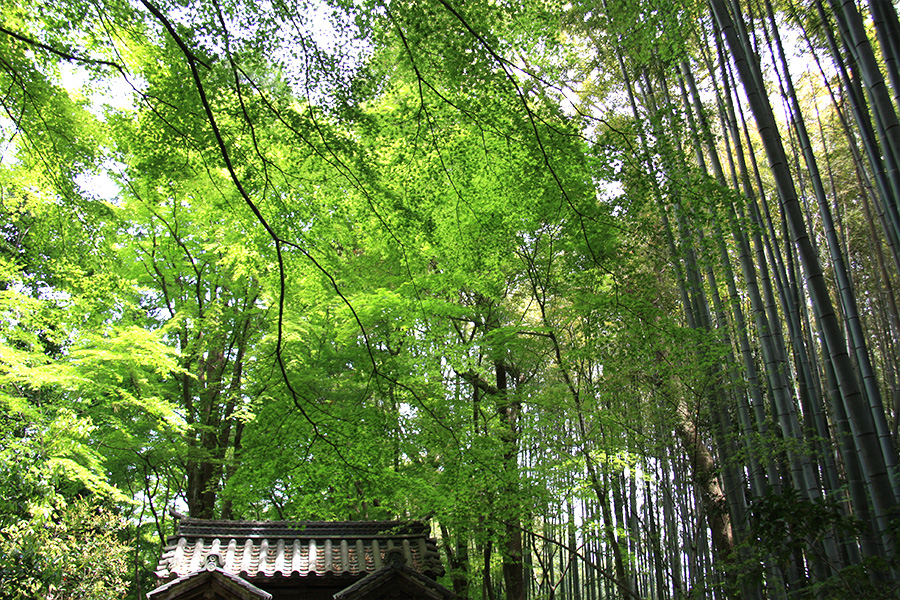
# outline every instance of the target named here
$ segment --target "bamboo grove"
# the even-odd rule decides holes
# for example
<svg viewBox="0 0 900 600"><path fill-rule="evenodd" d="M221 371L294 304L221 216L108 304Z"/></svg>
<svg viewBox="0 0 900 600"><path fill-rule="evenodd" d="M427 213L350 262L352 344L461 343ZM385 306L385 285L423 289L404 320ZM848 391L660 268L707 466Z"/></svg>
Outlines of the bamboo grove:
<svg viewBox="0 0 900 600"><path fill-rule="evenodd" d="M176 509L200 518L293 520L429 518L444 555L446 583L463 600L896 598L900 593L900 311L900 21L890 0L504 1L76 0L48 5L15 0L0 15L0 514L0 598L143 598Z"/></svg>

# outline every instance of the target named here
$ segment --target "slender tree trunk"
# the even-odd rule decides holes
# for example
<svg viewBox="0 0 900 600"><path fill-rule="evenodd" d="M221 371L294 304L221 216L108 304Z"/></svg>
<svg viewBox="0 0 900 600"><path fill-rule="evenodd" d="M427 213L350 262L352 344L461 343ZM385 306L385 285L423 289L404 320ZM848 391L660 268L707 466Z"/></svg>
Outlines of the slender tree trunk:
<svg viewBox="0 0 900 600"><path fill-rule="evenodd" d="M869 0L869 4L880 46L886 70L894 90L894 100L896 107L900 112L900 22L894 4L888 0Z"/></svg>
<svg viewBox="0 0 900 600"><path fill-rule="evenodd" d="M504 472L504 490L506 508L503 562L503 574L507 600L525 600L523 559L522 530L520 525L519 478L518 460L519 456L519 414L521 410L521 403L513 397L514 391L510 389L508 379L508 368L501 362L496 362L495 367L498 396L498 412L504 423L502 439L504 450L503 458Z"/></svg>
<svg viewBox="0 0 900 600"><path fill-rule="evenodd" d="M894 510L896 502L870 409L863 398L827 288L820 264L808 236L802 211L799 205L779 133L767 97L762 89L758 61L749 57L744 41L739 38L731 16L722 0L710 0L713 13L727 41L739 72L752 109L777 187L783 211L799 254L810 292L810 299L818 311L822 324L822 334L827 346L845 407L859 447L862 452L881 536L887 536L887 518Z"/></svg>
<svg viewBox="0 0 900 600"><path fill-rule="evenodd" d="M859 316L855 293L852 286L840 242L837 236L830 208L822 180L790 74L787 61L769 0L764 1L772 27L792 114L793 122L817 200L835 277L839 288L845 323L849 331L855 358L864 384L865 393L879 437L889 477L892 481L895 496L900 496L900 488L895 477L897 466L897 456L885 418L885 413L880 389L870 360L865 336Z"/></svg>

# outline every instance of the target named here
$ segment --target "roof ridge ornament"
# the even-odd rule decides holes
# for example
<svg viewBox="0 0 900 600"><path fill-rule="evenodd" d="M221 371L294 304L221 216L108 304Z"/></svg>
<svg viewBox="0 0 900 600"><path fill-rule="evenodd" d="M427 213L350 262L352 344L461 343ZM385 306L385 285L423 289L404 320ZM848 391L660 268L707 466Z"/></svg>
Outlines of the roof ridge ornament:
<svg viewBox="0 0 900 600"><path fill-rule="evenodd" d="M205 570L209 571L213 571L218 569L224 565L224 562L221 555L216 552L212 552L206 556Z"/></svg>
<svg viewBox="0 0 900 600"><path fill-rule="evenodd" d="M405 560L402 549L395 546L388 549L385 554L385 563L393 567L398 568L404 566L406 561Z"/></svg>

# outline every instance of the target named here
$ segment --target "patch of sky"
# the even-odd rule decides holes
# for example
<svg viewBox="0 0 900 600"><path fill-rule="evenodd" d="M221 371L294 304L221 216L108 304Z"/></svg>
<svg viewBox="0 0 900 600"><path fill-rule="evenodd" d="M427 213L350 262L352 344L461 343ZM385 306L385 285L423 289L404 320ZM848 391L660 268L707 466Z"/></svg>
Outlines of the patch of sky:
<svg viewBox="0 0 900 600"><path fill-rule="evenodd" d="M66 89L73 101L84 103L86 109L101 121L105 121L107 109L111 109L123 111L133 110L135 106L134 101L136 92L144 84L140 79L132 77L127 79L119 74L101 79L95 76L82 65L73 63L61 63L59 67L60 84Z"/></svg>
<svg viewBox="0 0 900 600"><path fill-rule="evenodd" d="M214 15L202 14L202 5L190 4L170 15L172 20L196 32L195 43L201 44L217 57L224 59L230 52L234 57L263 50L265 61L281 70L279 76L295 93L314 104L327 106L333 103L338 89L346 87L371 53L372 46L361 33L362 13L351 7L335 7L319 0L287 4L262 1L251 5L241 5ZM261 73L245 70L245 74L263 87L265 76ZM237 64L240 69L248 69L246 64ZM209 21L208 26L199 25Z"/></svg>
<svg viewBox="0 0 900 600"><path fill-rule="evenodd" d="M8 166L16 164L19 162L16 152L16 139L18 132L12 121L5 115L0 116L0 166Z"/></svg>
<svg viewBox="0 0 900 600"><path fill-rule="evenodd" d="M359 71L371 53L372 45L362 35L353 13L333 9L320 1L309 4L309 10L302 20L295 19L283 24L278 33L280 50L272 57L283 67L285 79L295 93L306 98L313 104L327 105L333 104L335 92L348 85L350 81Z"/></svg>
<svg viewBox="0 0 900 600"><path fill-rule="evenodd" d="M116 206L122 206L121 195L122 188L117 181L117 175L123 172L125 165L117 161L109 159L102 164L100 171L93 173L83 173L76 176L74 180L83 196L92 199L105 201Z"/></svg>

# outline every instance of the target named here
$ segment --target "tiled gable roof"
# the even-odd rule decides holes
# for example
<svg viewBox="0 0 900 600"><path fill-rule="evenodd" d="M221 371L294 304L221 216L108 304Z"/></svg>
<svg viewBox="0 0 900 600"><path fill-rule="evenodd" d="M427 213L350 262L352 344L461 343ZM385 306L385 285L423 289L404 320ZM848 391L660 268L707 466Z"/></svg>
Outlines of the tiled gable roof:
<svg viewBox="0 0 900 600"><path fill-rule="evenodd" d="M189 598L208 598L206 591L211 588L217 591L226 591L228 597L243 600L271 600L271 594L232 574L226 573L217 568L209 568L179 577L147 593L148 600L171 600ZM221 593L213 597L222 597Z"/></svg>
<svg viewBox="0 0 900 600"><path fill-rule="evenodd" d="M389 564L352 585L334 594L334 600L373 600L387 598L415 598L419 600L455 600L455 594L432 579L410 568L402 562L402 557L392 551L388 558Z"/></svg>
<svg viewBox="0 0 900 600"><path fill-rule="evenodd" d="M179 523L175 535L170 536L158 566L157 576L164 580L186 575L202 569L212 559L223 572L258 581L278 577L310 578L321 577L339 577L356 579L379 570L384 566L387 552L396 548L402 552L405 566L434 579L444 573L435 542L430 538L428 525L419 521L341 522L236 521L215 521L184 518Z"/></svg>

